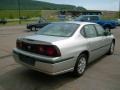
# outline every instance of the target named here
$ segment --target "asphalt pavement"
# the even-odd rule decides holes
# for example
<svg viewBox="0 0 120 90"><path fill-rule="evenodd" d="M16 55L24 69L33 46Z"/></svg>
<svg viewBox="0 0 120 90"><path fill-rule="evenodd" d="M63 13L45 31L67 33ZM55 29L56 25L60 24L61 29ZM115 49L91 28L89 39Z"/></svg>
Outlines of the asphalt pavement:
<svg viewBox="0 0 120 90"><path fill-rule="evenodd" d="M15 42L17 37L23 36L26 35L30 35L34 33L35 32L30 32L27 30L26 29L25 25L20 25L18 26L8 26L0 27L0 90L120 90L120 27L116 27L118 28L112 30L112 31L116 38L116 45L114 54L109 56L110 55L106 55L102 57L94 62L90 64L84 75L82 77L76 78L72 76L72 73L68 73L56 76L52 76L46 75L36 71L30 70L20 65L15 62L12 56L12 50L15 46L16 43Z"/></svg>

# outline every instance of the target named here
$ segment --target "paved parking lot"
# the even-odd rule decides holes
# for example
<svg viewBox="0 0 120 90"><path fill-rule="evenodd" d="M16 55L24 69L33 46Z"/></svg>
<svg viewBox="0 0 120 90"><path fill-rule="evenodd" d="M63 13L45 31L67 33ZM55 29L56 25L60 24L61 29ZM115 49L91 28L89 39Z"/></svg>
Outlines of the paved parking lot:
<svg viewBox="0 0 120 90"><path fill-rule="evenodd" d="M119 27L116 29L112 30L112 31L116 38L116 43L115 52L113 55L107 56L102 57L91 64L83 76L79 78L72 77L71 73L67 73L62 75L54 76L55 77L51 76L45 75L36 71L34 71L27 69L24 67L14 62L14 60L12 57L12 48L16 47L15 46L15 41L17 37L27 35L33 34L35 32L28 32L23 24L19 26L14 26L4 27L0 27L0 90L120 90L120 27Z"/></svg>

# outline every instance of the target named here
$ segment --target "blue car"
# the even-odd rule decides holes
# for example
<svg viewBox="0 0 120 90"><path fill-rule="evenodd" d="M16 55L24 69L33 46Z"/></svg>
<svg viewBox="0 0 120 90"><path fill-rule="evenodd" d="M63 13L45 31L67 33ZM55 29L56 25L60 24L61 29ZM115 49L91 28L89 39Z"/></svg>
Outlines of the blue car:
<svg viewBox="0 0 120 90"><path fill-rule="evenodd" d="M105 29L108 30L116 28L116 26L117 26L115 21L109 20L102 20L99 15L82 15L78 17L74 20L77 21L79 21L92 22L99 24Z"/></svg>

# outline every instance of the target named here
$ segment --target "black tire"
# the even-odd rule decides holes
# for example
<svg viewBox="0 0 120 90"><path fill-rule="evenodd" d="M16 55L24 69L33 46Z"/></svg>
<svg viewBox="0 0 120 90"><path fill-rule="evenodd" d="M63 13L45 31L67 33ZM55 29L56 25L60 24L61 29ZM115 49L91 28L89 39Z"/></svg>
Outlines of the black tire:
<svg viewBox="0 0 120 90"><path fill-rule="evenodd" d="M78 77L83 75L86 69L88 56L86 54L83 54L79 55L79 56L76 62L73 73L74 73L74 75ZM81 64L81 65L80 66L80 64Z"/></svg>
<svg viewBox="0 0 120 90"><path fill-rule="evenodd" d="M3 24L6 24L6 22L3 22Z"/></svg>
<svg viewBox="0 0 120 90"><path fill-rule="evenodd" d="M112 41L110 48L108 52L108 55L112 55L114 52L115 43L113 42Z"/></svg>
<svg viewBox="0 0 120 90"><path fill-rule="evenodd" d="M31 27L31 31L36 31L36 27L32 26L34 27Z"/></svg>

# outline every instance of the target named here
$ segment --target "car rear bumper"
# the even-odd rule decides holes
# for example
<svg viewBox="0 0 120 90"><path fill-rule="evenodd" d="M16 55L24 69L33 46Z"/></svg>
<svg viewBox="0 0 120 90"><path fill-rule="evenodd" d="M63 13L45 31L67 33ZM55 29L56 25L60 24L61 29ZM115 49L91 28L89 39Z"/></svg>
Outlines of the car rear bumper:
<svg viewBox="0 0 120 90"><path fill-rule="evenodd" d="M16 62L28 67L29 68L35 70L51 75L55 75L63 73L70 71L72 71L74 68L75 62L74 57L67 58L65 59L61 59L60 61L60 58L50 58L49 60L44 58L43 60L43 58L39 58L39 56L37 57L32 54L31 55L29 54L25 54L24 52L17 49L14 49L13 52L13 57L14 57Z"/></svg>

